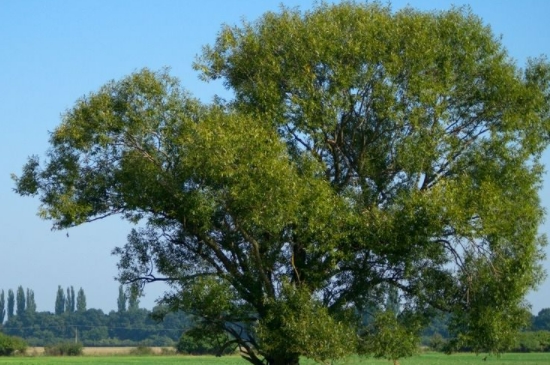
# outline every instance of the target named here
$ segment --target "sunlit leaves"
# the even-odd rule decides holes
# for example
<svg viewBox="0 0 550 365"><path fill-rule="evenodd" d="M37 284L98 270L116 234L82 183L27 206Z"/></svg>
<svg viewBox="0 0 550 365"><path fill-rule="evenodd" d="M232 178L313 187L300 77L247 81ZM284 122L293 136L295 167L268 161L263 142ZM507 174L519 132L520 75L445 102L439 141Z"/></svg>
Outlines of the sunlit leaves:
<svg viewBox="0 0 550 365"><path fill-rule="evenodd" d="M253 364L297 363L300 355L323 361L340 357L356 349L358 333L366 335L360 344L364 351L393 360L413 353L419 322L435 310L453 313L453 333L457 346L475 344L475 350L502 351L521 322L524 295L541 281L541 249L547 241L536 232L543 216L538 195L543 171L539 156L548 144L550 108L550 67L544 58L532 60L521 72L488 27L465 7L442 12L420 12L408 7L394 13L389 6L343 2L337 5L322 3L305 12L283 8L277 13L267 13L255 22L223 27L214 45L205 47L195 66L206 80L219 78L234 92L235 100L204 105L187 94L167 72L138 71L77 101L51 136L51 148L44 163L33 156L15 180L17 194L38 195L42 204L40 214L60 229L118 214L145 227L132 231L125 246L114 251L120 256L121 279L134 284L158 280L168 281L174 291L163 296L172 309L184 309L203 319L203 329L228 332ZM358 329L359 316L392 293L397 297L394 310L404 309L401 314L380 313L368 329Z"/></svg>

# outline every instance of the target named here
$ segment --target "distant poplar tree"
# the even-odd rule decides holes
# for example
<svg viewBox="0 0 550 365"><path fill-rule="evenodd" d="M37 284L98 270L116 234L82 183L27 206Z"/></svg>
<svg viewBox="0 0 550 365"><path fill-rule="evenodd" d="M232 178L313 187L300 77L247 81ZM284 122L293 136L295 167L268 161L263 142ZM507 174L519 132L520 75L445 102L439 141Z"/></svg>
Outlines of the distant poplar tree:
<svg viewBox="0 0 550 365"><path fill-rule="evenodd" d="M130 293L128 299L128 311L133 311L139 309L139 301L138 297L139 293L135 288L131 288Z"/></svg>
<svg viewBox="0 0 550 365"><path fill-rule="evenodd" d="M71 284L70 290L71 294L71 299L70 304L71 312L75 312L76 306L76 300L74 288Z"/></svg>
<svg viewBox="0 0 550 365"><path fill-rule="evenodd" d="M17 294L16 315L20 316L24 315L26 306L25 292L22 286L19 286L17 290Z"/></svg>
<svg viewBox="0 0 550 365"><path fill-rule="evenodd" d="M122 285L120 285L119 288L119 293L117 301L118 312L125 312L126 310L126 302L127 298Z"/></svg>
<svg viewBox="0 0 550 365"><path fill-rule="evenodd" d="M7 319L9 319L13 317L14 315L15 301L15 297L14 293L10 288L8 291L7 308L7 312L8 316Z"/></svg>
<svg viewBox="0 0 550 365"><path fill-rule="evenodd" d="M58 287L56 299L55 304L55 314L58 315L62 314L65 310L65 297L64 292L60 285Z"/></svg>
<svg viewBox="0 0 550 365"><path fill-rule="evenodd" d="M73 313L75 310L75 297L74 288L72 285L71 287L67 287L67 293L65 301L65 312Z"/></svg>
<svg viewBox="0 0 550 365"><path fill-rule="evenodd" d="M34 291L30 289L27 288L26 299L26 313L35 313L36 311L36 305L34 295Z"/></svg>
<svg viewBox="0 0 550 365"><path fill-rule="evenodd" d="M86 297L84 291L81 286L78 292L76 300L76 308L78 312L85 312L86 310Z"/></svg>
<svg viewBox="0 0 550 365"><path fill-rule="evenodd" d="M4 321L6 312L5 309L5 300L4 291L3 289L0 293L0 326Z"/></svg>

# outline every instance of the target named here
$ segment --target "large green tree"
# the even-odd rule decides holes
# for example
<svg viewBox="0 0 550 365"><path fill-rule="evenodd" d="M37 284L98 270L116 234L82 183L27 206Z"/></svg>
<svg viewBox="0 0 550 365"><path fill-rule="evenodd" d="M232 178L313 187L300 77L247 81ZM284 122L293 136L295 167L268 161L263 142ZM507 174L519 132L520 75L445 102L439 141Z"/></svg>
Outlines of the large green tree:
<svg viewBox="0 0 550 365"><path fill-rule="evenodd" d="M390 335L392 330L410 345L422 324L433 312L450 312L454 345L497 352L507 347L526 317L524 295L541 281L541 249L547 241L536 233L543 216L538 195L543 169L539 160L548 140L550 67L544 59L532 60L520 71L488 27L466 9L424 13L409 8L396 12L378 4L344 3L337 5L321 4L307 12L283 9L278 13L268 13L255 22L222 29L214 46L205 48L196 65L205 80L221 78L236 98L204 106L180 88L178 81L163 72L140 71L77 101L52 134L46 162L32 156L15 182L20 195L38 195L42 203L39 213L59 230L118 214L132 222L144 222L144 228L131 230L126 246L115 249L123 283L167 282L174 290L162 299L173 309L185 309L201 319L198 326L211 337L223 331L231 334L224 346L239 345L245 358L255 364L297 364L301 355L319 360L334 359L358 350L395 359L413 351L398 351ZM368 308L380 307L391 296L399 315L383 309L365 330L361 316Z"/></svg>

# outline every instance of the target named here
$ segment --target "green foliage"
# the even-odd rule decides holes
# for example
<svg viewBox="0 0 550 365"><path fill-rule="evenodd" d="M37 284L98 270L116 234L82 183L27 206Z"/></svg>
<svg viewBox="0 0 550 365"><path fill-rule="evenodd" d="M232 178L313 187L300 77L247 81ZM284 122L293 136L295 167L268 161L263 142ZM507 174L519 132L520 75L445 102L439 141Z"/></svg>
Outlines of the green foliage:
<svg viewBox="0 0 550 365"><path fill-rule="evenodd" d="M64 292L60 285L58 287L55 304L55 313L56 315L60 315L65 312L65 306L66 300Z"/></svg>
<svg viewBox="0 0 550 365"><path fill-rule="evenodd" d="M447 341L442 335L438 333L435 333L430 337L428 345L431 350L441 352L445 351L448 346L448 342Z"/></svg>
<svg viewBox="0 0 550 365"><path fill-rule="evenodd" d="M16 304L16 316L20 316L24 315L26 306L25 292L22 286L19 286L17 290L16 299L17 297Z"/></svg>
<svg viewBox="0 0 550 365"><path fill-rule="evenodd" d="M534 319L532 325L533 329L536 330L543 330L550 331L550 308L543 308L543 309L539 311L537 315Z"/></svg>
<svg viewBox="0 0 550 365"><path fill-rule="evenodd" d="M176 347L178 353L194 355L214 355L219 356L234 353L235 347L224 346L230 339L227 334L220 332L216 333L212 331L204 331L204 328L197 327L184 332L178 341Z"/></svg>
<svg viewBox="0 0 550 365"><path fill-rule="evenodd" d="M282 293L279 299L268 304L268 313L260 322L256 330L260 344L267 352L281 356L288 356L288 354L299 354L320 362L325 362L330 359L337 359L346 357L355 352L356 346L356 328L353 321L344 317L336 318L330 315L328 309L319 302L311 298L310 293L304 288L297 288L285 283L282 289ZM281 355L276 352L284 350Z"/></svg>
<svg viewBox="0 0 550 365"><path fill-rule="evenodd" d="M26 342L21 338L13 336L9 336L0 332L0 356L8 356L16 354L22 354L26 352L27 346Z"/></svg>
<svg viewBox="0 0 550 365"><path fill-rule="evenodd" d="M419 324L438 311L450 314L451 345L496 353L512 346L516 332L526 322L524 296L544 278L540 263L546 239L536 232L544 216L538 195L543 175L540 154L548 146L550 66L545 59L532 59L523 72L509 58L501 44L482 21L467 9L454 8L444 12L422 12L409 8L396 12L379 4L340 3L336 5L321 3L306 13L284 8L278 13L267 13L255 22L223 28L214 45L206 48L195 66L206 80L219 78L234 92L235 100L204 105L186 93L168 73L143 70L106 85L75 103L52 134L46 162L32 156L15 181L17 194L39 196L41 218L52 220L54 229L62 229L118 214L144 228L132 230L124 247L117 248L121 281L140 284L163 279L174 289L161 300L171 311L184 309L198 318L198 325L215 334L226 331L252 364L296 364L303 355L322 361L342 357L358 346L365 352L392 359L410 355L415 349ZM364 329L359 317L374 303L385 303L384 307ZM366 340L354 341L358 331ZM397 317L388 311L404 309Z"/></svg>
<svg viewBox="0 0 550 365"><path fill-rule="evenodd" d="M36 312L36 304L34 296L34 291L30 289L27 288L26 293L26 313L32 314Z"/></svg>
<svg viewBox="0 0 550 365"><path fill-rule="evenodd" d="M130 287L130 289L128 297L128 311L134 311L138 309L139 309L139 298L138 300L139 294L138 289L134 287Z"/></svg>
<svg viewBox="0 0 550 365"><path fill-rule="evenodd" d="M406 313L398 316L392 311L382 311L377 313L373 321L361 335L361 341L359 349L360 353L369 354L379 358L384 358L397 362L400 358L409 357L418 352L420 339L419 336L420 326L409 319Z"/></svg>
<svg viewBox="0 0 550 365"><path fill-rule="evenodd" d="M86 297L83 289L81 288L80 288L77 295L76 302L76 310L81 313L85 312L86 310Z"/></svg>
<svg viewBox="0 0 550 365"><path fill-rule="evenodd" d="M9 319L14 317L15 301L15 297L14 292L10 289L8 290L7 309L7 318Z"/></svg>
<svg viewBox="0 0 550 365"><path fill-rule="evenodd" d="M67 293L65 299L65 312L67 312L71 313L75 311L75 304L76 304L74 288L73 286L69 286L71 287L67 287L66 292Z"/></svg>
<svg viewBox="0 0 550 365"><path fill-rule="evenodd" d="M120 314L121 313L126 311L126 307L127 297L125 293L122 285L119 286L119 291L117 301L117 310Z"/></svg>
<svg viewBox="0 0 550 365"><path fill-rule="evenodd" d="M44 354L52 356L79 356L83 355L83 347L82 343L78 342L77 343L73 342L63 342L60 343L44 347Z"/></svg>
<svg viewBox="0 0 550 365"><path fill-rule="evenodd" d="M138 346L130 350L130 354L132 355L145 356L149 356L154 354L154 352L152 348L144 345L138 345Z"/></svg>
<svg viewBox="0 0 550 365"><path fill-rule="evenodd" d="M512 349L512 351L521 352L550 352L550 331L542 331L534 331L520 332Z"/></svg>
<svg viewBox="0 0 550 365"><path fill-rule="evenodd" d="M182 332L191 327L192 322L188 315L181 313L169 313L165 315L163 321L159 322L151 317L151 312L143 309L121 313L113 311L106 315L101 310L90 309L84 312L63 313L59 316L48 312L37 312L30 316L15 316L4 323L2 330L7 334L25 338L30 346L39 346L52 345L63 342L74 341L76 335L85 346L135 346L140 343L149 346L173 346L178 340Z"/></svg>
<svg viewBox="0 0 550 365"><path fill-rule="evenodd" d="M6 315L5 304L5 299L4 290L1 290L0 295L0 326L4 323L5 315Z"/></svg>

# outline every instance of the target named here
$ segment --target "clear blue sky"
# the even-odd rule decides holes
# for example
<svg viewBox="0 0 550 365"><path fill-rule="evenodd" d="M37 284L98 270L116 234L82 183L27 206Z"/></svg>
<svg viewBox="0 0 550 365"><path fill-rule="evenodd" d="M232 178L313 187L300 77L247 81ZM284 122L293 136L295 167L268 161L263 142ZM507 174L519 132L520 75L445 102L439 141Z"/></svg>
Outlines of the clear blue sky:
<svg viewBox="0 0 550 365"><path fill-rule="evenodd" d="M201 83L191 65L203 45L212 43L222 23L237 24L242 18L253 20L267 10L277 10L282 3L290 7L310 8L314 2L310 0L204 0L200 1L156 0L64 0L0 0L0 289L16 289L19 284L34 290L38 309L53 311L57 285L83 287L86 293L89 306L107 311L115 309L118 284L113 279L116 274L116 258L109 255L112 249L125 243L129 225L115 218L71 229L67 238L66 232L51 232L49 222L41 221L36 215L38 204L36 199L18 197L12 191L11 173L19 173L28 156L34 154L43 155L48 147L48 134L60 121L60 114L72 106L76 99L98 88L107 81L120 78L144 67L155 69L169 66L173 75L180 78L185 88L205 101L225 92L219 83ZM550 53L550 1L541 0L505 1L411 1L392 0L392 7L397 10L408 4L423 10L448 9L452 5L470 4L474 12L492 27L495 34L502 35L502 42L519 65L523 65L528 57ZM537 291L528 296L535 312L550 306L550 278ZM150 308L159 294L165 290L161 283L146 287L146 297L142 299L142 306ZM543 205L550 209L550 175L547 175L541 194ZM540 232L550 232L550 225L545 223ZM550 153L546 152L545 161L550 166ZM550 258L544 265L550 272Z"/></svg>

